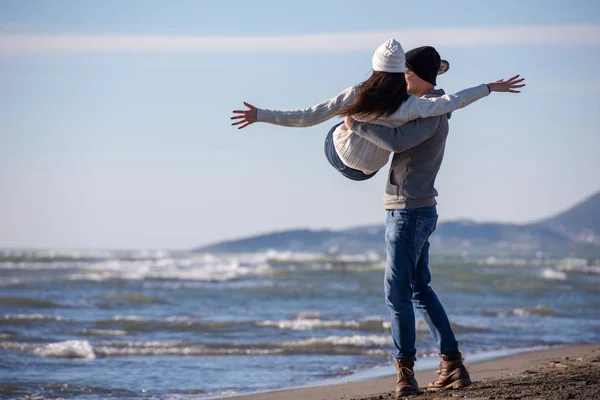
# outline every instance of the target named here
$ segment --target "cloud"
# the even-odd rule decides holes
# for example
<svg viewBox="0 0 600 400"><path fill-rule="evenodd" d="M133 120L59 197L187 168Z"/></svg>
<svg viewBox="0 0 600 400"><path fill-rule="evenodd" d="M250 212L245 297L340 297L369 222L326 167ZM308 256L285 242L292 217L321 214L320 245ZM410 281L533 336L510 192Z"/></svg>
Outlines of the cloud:
<svg viewBox="0 0 600 400"><path fill-rule="evenodd" d="M600 25L541 25L537 26L453 28L432 28L404 29L374 32L361 32L272 36L175 36L153 35L30 35L0 34L0 56L37 53L195 53L229 53L240 52L253 53L350 52L372 50L385 40L392 37L399 39L405 48L426 44L441 46L466 46L543 44L562 45L600 45Z"/></svg>

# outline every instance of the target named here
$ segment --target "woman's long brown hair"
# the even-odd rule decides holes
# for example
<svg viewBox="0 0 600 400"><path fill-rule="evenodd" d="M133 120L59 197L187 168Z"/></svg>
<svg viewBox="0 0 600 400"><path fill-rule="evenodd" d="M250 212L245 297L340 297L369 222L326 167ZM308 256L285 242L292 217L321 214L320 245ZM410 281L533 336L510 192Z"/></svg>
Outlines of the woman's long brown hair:
<svg viewBox="0 0 600 400"><path fill-rule="evenodd" d="M335 114L338 115L358 115L363 119L372 121L393 114L409 96L404 73L391 73L379 71L374 71L370 77L359 85L357 94L351 103L345 106Z"/></svg>

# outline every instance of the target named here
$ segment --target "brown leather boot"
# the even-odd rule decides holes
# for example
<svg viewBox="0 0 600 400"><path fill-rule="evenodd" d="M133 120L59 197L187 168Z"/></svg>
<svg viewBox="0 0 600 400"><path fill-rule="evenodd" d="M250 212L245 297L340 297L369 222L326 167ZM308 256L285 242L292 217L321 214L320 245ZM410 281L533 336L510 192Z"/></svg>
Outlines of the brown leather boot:
<svg viewBox="0 0 600 400"><path fill-rule="evenodd" d="M458 355L450 357L441 355L442 359L438 372L440 377L434 382L429 383L427 390L430 391L436 391L450 389L459 389L468 386L472 383L467 370L463 363L462 356L460 353Z"/></svg>
<svg viewBox="0 0 600 400"><path fill-rule="evenodd" d="M414 369L413 371L414 364L414 360L401 360L395 359L395 364L397 372L397 381L395 395L397 399L403 396L405 396L419 393L419 387L417 382L414 376Z"/></svg>

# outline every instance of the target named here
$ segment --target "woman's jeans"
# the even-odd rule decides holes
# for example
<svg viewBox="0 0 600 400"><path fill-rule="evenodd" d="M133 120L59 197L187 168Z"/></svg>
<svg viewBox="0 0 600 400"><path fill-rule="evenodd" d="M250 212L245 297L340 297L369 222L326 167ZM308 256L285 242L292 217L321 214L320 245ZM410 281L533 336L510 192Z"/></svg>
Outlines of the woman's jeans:
<svg viewBox="0 0 600 400"><path fill-rule="evenodd" d="M370 174L366 174L362 171L356 170L346 166L339 157L335 149L333 141L333 134L336 128L344 123L342 122L333 127L329 132L326 138L324 148L326 157L330 164L343 175L351 180L360 181L366 180L370 178L375 175L377 171Z"/></svg>
<svg viewBox="0 0 600 400"><path fill-rule="evenodd" d="M386 237L387 257L385 271L385 290L386 302L391 312L391 327L393 340L396 350L392 353L396 359L416 360L416 340L414 306L420 311L439 348L441 354L449 355L458 354L458 346L445 311L433 290L429 285L431 278L429 267L429 237L435 229L438 216L434 205L418 209L400 210L388 210L386 225Z"/></svg>

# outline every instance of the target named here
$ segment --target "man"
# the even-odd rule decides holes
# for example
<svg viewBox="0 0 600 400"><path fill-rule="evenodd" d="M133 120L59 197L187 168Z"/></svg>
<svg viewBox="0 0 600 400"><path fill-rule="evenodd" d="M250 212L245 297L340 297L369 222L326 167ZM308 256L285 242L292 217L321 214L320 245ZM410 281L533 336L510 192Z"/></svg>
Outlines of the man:
<svg viewBox="0 0 600 400"><path fill-rule="evenodd" d="M462 356L444 308L429 285L431 278L429 268L429 237L435 229L437 221L435 179L442 162L448 130L448 119L445 115L412 121L397 128L391 128L355 122L351 117L346 117L345 122L347 128L380 147L394 153L384 196L384 206L387 210L386 237L387 256L385 274L385 290L386 302L391 312L391 328L395 348L394 355L397 372L396 397L417 393L419 389L413 369L416 358L414 305L421 313L440 349L441 364L439 379L427 385L429 390L436 390L465 387L472 383L462 360ZM447 61L442 64L439 54L433 47L426 46L414 49L406 53L406 79L409 92L418 97L435 97L443 94L443 90L435 90L436 76L448 69ZM489 84L487 90L500 89Z"/></svg>

